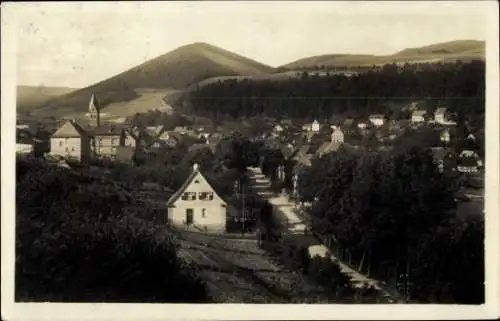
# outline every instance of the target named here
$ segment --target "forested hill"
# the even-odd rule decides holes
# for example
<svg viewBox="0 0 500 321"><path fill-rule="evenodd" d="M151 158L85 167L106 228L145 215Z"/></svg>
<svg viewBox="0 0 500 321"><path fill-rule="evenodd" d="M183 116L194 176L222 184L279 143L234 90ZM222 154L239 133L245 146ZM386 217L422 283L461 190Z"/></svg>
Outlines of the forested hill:
<svg viewBox="0 0 500 321"><path fill-rule="evenodd" d="M195 90L183 97L182 104L186 112L218 119L226 117L241 118L258 115L275 117L308 118L326 119L334 114L358 117L365 117L372 113L382 113L390 117L398 118L393 107L393 102L404 103L417 100L428 100L431 110L438 104L456 111L479 115L484 115L485 63L479 60L466 63L460 62L410 65L398 66L394 64L386 65L379 70L370 71L351 77L343 75L309 76L305 73L299 78L279 82L267 81L256 82L249 80L238 81L228 80L217 82Z"/></svg>

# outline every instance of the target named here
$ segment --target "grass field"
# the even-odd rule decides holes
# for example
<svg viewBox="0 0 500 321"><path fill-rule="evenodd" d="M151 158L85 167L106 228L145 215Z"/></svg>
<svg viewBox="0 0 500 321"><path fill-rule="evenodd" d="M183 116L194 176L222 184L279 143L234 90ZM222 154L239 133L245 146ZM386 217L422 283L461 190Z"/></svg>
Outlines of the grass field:
<svg viewBox="0 0 500 321"><path fill-rule="evenodd" d="M218 302L233 303L287 303L308 302L327 303L328 300L321 289L308 283L299 272L286 270L263 250L258 247L256 240L240 239L227 239L195 233L186 233L180 232L180 256L188 262L193 263L199 270L202 277L207 283L210 292Z"/></svg>

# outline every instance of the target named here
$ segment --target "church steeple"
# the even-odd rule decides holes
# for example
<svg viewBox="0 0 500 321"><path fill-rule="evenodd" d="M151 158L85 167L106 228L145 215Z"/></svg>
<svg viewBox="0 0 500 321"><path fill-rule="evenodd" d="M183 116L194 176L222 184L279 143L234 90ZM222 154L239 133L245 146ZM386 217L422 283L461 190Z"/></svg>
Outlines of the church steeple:
<svg viewBox="0 0 500 321"><path fill-rule="evenodd" d="M99 127L100 125L100 108L94 91L92 93L89 104L89 109L88 111L90 120L94 126Z"/></svg>

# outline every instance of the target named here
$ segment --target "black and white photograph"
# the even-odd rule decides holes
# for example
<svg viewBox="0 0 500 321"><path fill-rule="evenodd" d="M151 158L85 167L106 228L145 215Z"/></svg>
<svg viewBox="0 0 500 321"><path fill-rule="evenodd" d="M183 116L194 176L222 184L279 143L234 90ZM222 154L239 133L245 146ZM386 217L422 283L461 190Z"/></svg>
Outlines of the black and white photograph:
<svg viewBox="0 0 500 321"><path fill-rule="evenodd" d="M452 311L473 311L483 318L498 316L498 227L499 104L498 95L498 5L493 1L352 2L264 1L80 2L2 2L2 303L3 320L76 319L86 316L102 320L104 310L113 307L113 318L145 318L155 311L161 318L224 319L226 311L231 319L350 319L363 313L366 318L418 318L447 307ZM411 306L413 313L396 314Z"/></svg>

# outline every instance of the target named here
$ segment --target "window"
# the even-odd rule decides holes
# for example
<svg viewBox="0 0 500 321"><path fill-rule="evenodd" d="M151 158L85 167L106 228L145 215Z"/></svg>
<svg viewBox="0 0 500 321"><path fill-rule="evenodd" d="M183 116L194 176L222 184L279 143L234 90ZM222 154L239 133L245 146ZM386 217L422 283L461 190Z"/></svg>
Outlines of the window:
<svg viewBox="0 0 500 321"><path fill-rule="evenodd" d="M196 200L196 193L190 192L184 192L182 195L181 199L184 200Z"/></svg>
<svg viewBox="0 0 500 321"><path fill-rule="evenodd" d="M69 151L68 147L66 147L65 150L67 153Z"/></svg>
<svg viewBox="0 0 500 321"><path fill-rule="evenodd" d="M63 142L61 140L59 143L59 147L62 147L63 146Z"/></svg>
<svg viewBox="0 0 500 321"><path fill-rule="evenodd" d="M195 184L199 184L199 180L195 180L194 182Z"/></svg>
<svg viewBox="0 0 500 321"><path fill-rule="evenodd" d="M72 146L71 151L75 151L75 148L73 147Z"/></svg>
<svg viewBox="0 0 500 321"><path fill-rule="evenodd" d="M204 207L202 210L202 214L201 212L203 218L207 217L206 216L206 210Z"/></svg>
<svg viewBox="0 0 500 321"><path fill-rule="evenodd" d="M200 192L198 196L198 199L201 200L213 200L213 192Z"/></svg>

